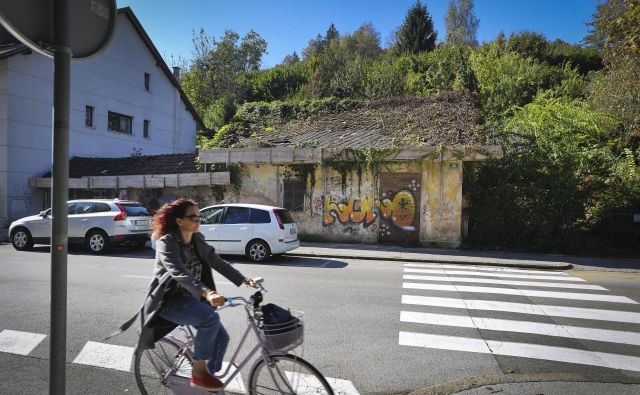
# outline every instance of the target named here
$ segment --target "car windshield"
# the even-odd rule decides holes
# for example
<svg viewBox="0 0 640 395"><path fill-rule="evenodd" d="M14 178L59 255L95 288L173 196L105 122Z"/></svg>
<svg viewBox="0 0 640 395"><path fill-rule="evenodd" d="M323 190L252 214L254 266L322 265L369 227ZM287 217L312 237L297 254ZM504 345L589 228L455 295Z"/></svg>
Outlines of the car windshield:
<svg viewBox="0 0 640 395"><path fill-rule="evenodd" d="M141 205L129 204L121 204L124 208L126 211L128 216L152 216L152 215L147 209L147 208Z"/></svg>
<svg viewBox="0 0 640 395"><path fill-rule="evenodd" d="M294 223L294 221L289 211L285 209L278 209L274 210L276 214L280 219L283 224L289 224Z"/></svg>

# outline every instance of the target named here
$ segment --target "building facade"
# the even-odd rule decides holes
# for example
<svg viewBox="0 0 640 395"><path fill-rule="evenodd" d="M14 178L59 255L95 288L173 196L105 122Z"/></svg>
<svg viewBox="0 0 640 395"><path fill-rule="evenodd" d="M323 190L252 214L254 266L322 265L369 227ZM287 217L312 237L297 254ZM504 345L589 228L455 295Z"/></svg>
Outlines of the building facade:
<svg viewBox="0 0 640 395"><path fill-rule="evenodd" d="M202 126L202 122L178 84L179 75L168 68L130 8L118 9L115 33L109 47L97 57L87 60L73 61L71 67L69 156L86 157L118 157L188 153L195 152L196 129ZM31 51L3 31L0 49L0 229L7 226L13 219L36 213L49 204L47 189L30 186L28 179L41 176L51 170L52 162L53 75L53 60Z"/></svg>

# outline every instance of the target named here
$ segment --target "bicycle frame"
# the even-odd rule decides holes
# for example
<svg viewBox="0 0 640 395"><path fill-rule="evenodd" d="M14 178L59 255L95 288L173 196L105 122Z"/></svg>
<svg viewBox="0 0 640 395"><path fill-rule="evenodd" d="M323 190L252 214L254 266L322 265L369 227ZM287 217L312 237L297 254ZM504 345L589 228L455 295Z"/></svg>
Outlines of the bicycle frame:
<svg viewBox="0 0 640 395"><path fill-rule="evenodd" d="M283 355L283 353L269 351L264 338L260 331L256 322L256 318L251 313L249 305L244 305L246 311L248 324L240 342L236 348L231 359L224 370L220 375L215 375L227 386L234 379L245 365L253 358L256 353L261 352L261 357L255 360L254 365L260 362L261 358L266 364L270 364L269 357L276 355ZM168 383L173 392L178 395L199 395L210 394L210 392L197 388L190 387L189 377L179 376L175 367L180 365L175 364L174 368L168 371L164 378ZM180 347L181 351L193 360L192 344L195 336L191 327L187 326L179 327L185 332L187 339L186 343L175 336L170 334L164 337ZM251 332L253 332L258 342L258 343L237 366L235 363L239 353ZM284 378L283 373L278 371L278 375ZM232 367L236 369L231 373ZM274 373L270 371L272 377Z"/></svg>

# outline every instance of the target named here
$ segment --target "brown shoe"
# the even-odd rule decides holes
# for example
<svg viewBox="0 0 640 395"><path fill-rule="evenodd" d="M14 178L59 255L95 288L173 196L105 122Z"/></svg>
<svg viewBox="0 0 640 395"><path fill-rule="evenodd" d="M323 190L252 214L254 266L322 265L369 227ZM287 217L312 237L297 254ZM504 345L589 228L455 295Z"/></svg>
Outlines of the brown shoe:
<svg viewBox="0 0 640 395"><path fill-rule="evenodd" d="M196 387L210 391L219 391L224 389L225 385L219 380L215 377L209 374L206 374L202 377L197 377L192 375L190 382L191 387Z"/></svg>

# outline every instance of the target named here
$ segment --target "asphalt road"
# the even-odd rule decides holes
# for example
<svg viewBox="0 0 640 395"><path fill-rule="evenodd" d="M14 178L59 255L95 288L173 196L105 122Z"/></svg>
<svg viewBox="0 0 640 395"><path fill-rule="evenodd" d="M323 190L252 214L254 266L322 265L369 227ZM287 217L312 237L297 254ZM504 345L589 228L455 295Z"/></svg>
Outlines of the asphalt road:
<svg viewBox="0 0 640 395"><path fill-rule="evenodd" d="M400 262L283 257L259 266L240 258L228 257L244 275L265 277L268 291L266 301L305 312L305 343L302 355L328 377L334 378L344 393L398 394L433 385L444 394L469 389L469 377L487 385L511 375L521 381L600 381L610 383L640 383L640 278L637 271L604 271L582 268L569 273L536 273L528 270L479 268L463 266L405 264ZM137 393L132 373L74 363L90 342L132 347L137 337L133 329L105 343L104 339L139 308L153 265L151 250L119 250L106 257L96 257L78 248L69 254L68 277L67 394ZM49 332L50 286L50 258L47 247L38 247L30 252L17 252L9 244L0 244L0 394L39 394L48 392L49 336L45 336L35 347L22 353L13 350L8 331L45 335ZM224 322L233 339L229 349L234 348L246 323L242 310L221 311ZM226 295L250 295L249 288L237 288L217 275L219 290ZM587 385L586 393L602 393L602 387Z"/></svg>

